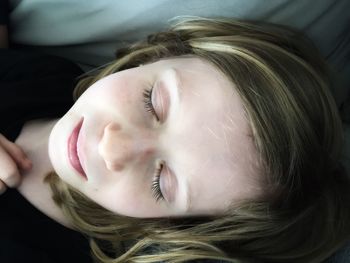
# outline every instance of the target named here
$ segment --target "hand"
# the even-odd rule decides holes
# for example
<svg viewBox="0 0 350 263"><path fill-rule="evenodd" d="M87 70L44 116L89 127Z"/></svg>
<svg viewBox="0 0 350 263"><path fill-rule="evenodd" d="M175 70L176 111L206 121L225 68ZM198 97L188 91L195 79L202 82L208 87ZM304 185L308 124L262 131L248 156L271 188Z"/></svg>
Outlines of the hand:
<svg viewBox="0 0 350 263"><path fill-rule="evenodd" d="M4 193L8 187L14 188L14 187L18 186L21 181L21 177L20 170L30 170L32 167L32 162L28 158L24 152L19 146L12 142L8 140L0 133L0 194Z"/></svg>

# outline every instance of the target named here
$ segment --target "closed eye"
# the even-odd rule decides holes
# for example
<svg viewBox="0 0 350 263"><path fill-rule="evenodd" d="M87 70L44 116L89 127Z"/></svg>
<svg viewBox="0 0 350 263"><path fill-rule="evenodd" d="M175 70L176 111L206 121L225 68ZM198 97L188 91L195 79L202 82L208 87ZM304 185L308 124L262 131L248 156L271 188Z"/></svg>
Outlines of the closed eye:
<svg viewBox="0 0 350 263"><path fill-rule="evenodd" d="M160 188L160 177L163 166L163 164L159 164L161 165L157 168L152 184L152 188L153 196L156 200L157 203L159 200L163 200L165 199Z"/></svg>
<svg viewBox="0 0 350 263"><path fill-rule="evenodd" d="M146 89L143 91L144 103L146 110L152 114L157 120L158 121L160 120L153 106L152 101L152 95L153 87L150 89Z"/></svg>

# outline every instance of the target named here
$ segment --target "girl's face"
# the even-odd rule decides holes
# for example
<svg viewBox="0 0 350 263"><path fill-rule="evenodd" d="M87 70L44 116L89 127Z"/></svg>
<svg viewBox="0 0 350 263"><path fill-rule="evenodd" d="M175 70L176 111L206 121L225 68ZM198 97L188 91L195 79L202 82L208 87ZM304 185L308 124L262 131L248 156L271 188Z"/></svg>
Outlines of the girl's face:
<svg viewBox="0 0 350 263"><path fill-rule="evenodd" d="M247 197L252 198L260 192L258 180L259 176L256 167L256 156L248 124L244 116L242 104L233 84L212 65L198 58L182 57L164 60L112 74L93 84L77 101L73 106L57 123L50 134L49 145L49 153L52 164L60 178L105 208L118 214L135 217L157 217L213 214L222 212L233 202ZM75 144L85 178L70 162L70 147L74 150ZM72 131L82 123L76 143L71 138Z"/></svg>

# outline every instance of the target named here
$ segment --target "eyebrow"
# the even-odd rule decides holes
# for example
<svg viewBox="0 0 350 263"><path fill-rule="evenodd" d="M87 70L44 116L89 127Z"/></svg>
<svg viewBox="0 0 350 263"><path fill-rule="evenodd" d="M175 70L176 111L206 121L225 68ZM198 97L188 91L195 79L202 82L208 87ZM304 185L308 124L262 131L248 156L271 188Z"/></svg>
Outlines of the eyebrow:
<svg viewBox="0 0 350 263"><path fill-rule="evenodd" d="M170 94L170 114L168 114L168 117L174 113L175 109L175 107L177 111L179 109L181 104L182 98L181 90L183 86L182 84L182 80L183 78L180 69L178 69L174 67L170 68L174 71L175 79L176 80L175 91L169 90ZM186 197L185 201L184 210L186 212L190 211L191 207L191 201L192 199L190 193L190 186L188 180L184 180L185 184L185 193ZM179 188L180 186L179 182L180 182L179 178L176 174L174 169L170 169L173 171L173 175L177 178L178 184ZM178 197L178 191L177 193L177 199Z"/></svg>

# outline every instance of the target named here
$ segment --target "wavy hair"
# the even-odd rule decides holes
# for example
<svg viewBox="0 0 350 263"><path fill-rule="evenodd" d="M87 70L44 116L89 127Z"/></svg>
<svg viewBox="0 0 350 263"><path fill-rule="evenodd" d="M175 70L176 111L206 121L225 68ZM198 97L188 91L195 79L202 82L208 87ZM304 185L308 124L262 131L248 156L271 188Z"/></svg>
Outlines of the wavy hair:
<svg viewBox="0 0 350 263"><path fill-rule="evenodd" d="M53 172L47 178L54 193L53 198L77 230L89 236L92 252L97 262L111 263L118 262L182 262L196 260L214 259L237 263L248 262L319 262L327 258L344 244L350 238L350 183L345 170L339 161L344 139L341 120L330 87L326 63L312 43L300 33L288 27L268 23L221 18L214 19L191 17L175 21L168 30L151 35L146 39L119 50L116 54L117 59L106 66L84 76L77 85L74 93L75 99L96 81L113 73L162 59L183 56L193 56L201 58L215 66L232 82L243 103L247 120L252 130L254 143L266 178L263 188L267 195L233 204L225 215L175 218L135 218L114 214L98 205L65 183Z"/></svg>

